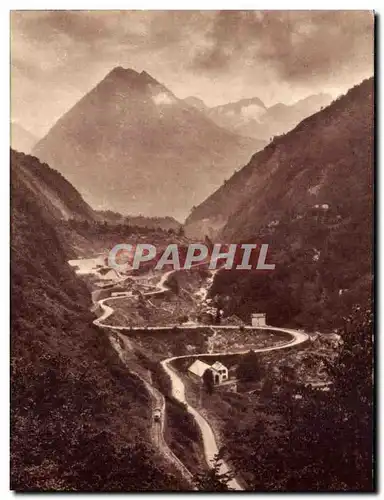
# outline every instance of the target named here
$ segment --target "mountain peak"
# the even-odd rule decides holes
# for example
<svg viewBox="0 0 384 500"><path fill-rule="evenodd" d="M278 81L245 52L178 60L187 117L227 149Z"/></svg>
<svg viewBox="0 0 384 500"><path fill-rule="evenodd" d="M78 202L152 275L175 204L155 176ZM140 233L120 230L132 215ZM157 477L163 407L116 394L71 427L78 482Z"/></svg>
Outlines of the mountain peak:
<svg viewBox="0 0 384 500"><path fill-rule="evenodd" d="M136 79L139 75L139 73L134 70L130 68L123 68L122 66L118 66L114 68L113 68L107 76L107 77L110 76L122 78L129 78L136 77Z"/></svg>
<svg viewBox="0 0 384 500"><path fill-rule="evenodd" d="M122 213L141 214L148 216L172 215L180 219L184 218L189 207L201 202L238 166L245 163L258 147L265 144L243 138L217 126L202 113L191 110L168 89L145 71L139 72L119 67L113 70L69 110L54 126L33 150L36 155L67 176L70 182L79 187L88 201L96 207L106 207ZM93 174L97 170L97 176Z"/></svg>
<svg viewBox="0 0 384 500"><path fill-rule="evenodd" d="M130 68L125 68L121 66L117 66L110 71L106 76L104 80L108 82L119 86L123 85L132 88L144 88L148 85L160 85L158 81L145 71L143 71L140 73Z"/></svg>
<svg viewBox="0 0 384 500"><path fill-rule="evenodd" d="M146 85L142 80L141 74L134 70L130 68L124 68L121 66L117 66L110 71L106 76L103 81L107 83L109 87L110 86L120 88L138 88L143 87Z"/></svg>
<svg viewBox="0 0 384 500"><path fill-rule="evenodd" d="M254 105L258 106L263 109L267 109L265 105L261 99L257 97L254 97L250 98L244 98L239 100L239 101L232 102L225 104L216 106L212 109L218 109L216 110L225 109L240 109L244 107Z"/></svg>
<svg viewBox="0 0 384 500"><path fill-rule="evenodd" d="M141 81L146 83L147 84L154 84L159 85L159 82L148 73L144 70L140 73L140 79Z"/></svg>

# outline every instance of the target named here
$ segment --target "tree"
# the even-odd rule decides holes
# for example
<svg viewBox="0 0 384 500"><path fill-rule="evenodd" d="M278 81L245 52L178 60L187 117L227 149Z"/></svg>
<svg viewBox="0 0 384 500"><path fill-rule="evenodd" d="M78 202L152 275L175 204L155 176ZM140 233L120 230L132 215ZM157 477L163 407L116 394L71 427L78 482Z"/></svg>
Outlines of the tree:
<svg viewBox="0 0 384 500"><path fill-rule="evenodd" d="M188 321L189 319L188 315L181 315L180 317L179 315L177 322L180 324L182 324Z"/></svg>
<svg viewBox="0 0 384 500"><path fill-rule="evenodd" d="M203 381L205 389L208 394L212 394L214 391L214 377L213 373L211 369L206 369L203 375Z"/></svg>
<svg viewBox="0 0 384 500"><path fill-rule="evenodd" d="M262 386L262 388L260 394L260 398L264 399L268 399L273 397L273 394L275 386L275 382L272 376L268 375L270 376L267 376Z"/></svg>
<svg viewBox="0 0 384 500"><path fill-rule="evenodd" d="M282 380L287 384L293 384L295 380L295 371L294 367L287 364L285 364L280 367L280 371L282 376Z"/></svg>
<svg viewBox="0 0 384 500"><path fill-rule="evenodd" d="M222 448L214 457L212 461L212 468L204 472L198 473L194 476L193 481L197 489L201 491L234 491L229 485L230 481L235 477L232 471L228 470L222 473L224 449Z"/></svg>
<svg viewBox="0 0 384 500"><path fill-rule="evenodd" d="M343 341L340 353L335 364L332 365L328 364L328 370L334 379L335 388L341 396L346 397L353 398L365 403L368 401L372 404L373 361L373 314L369 307L363 307L355 306L351 315L344 319L344 327L338 331Z"/></svg>
<svg viewBox="0 0 384 500"><path fill-rule="evenodd" d="M222 315L221 316L221 311L217 306L215 320L215 324L219 324L221 323L221 319Z"/></svg>
<svg viewBox="0 0 384 500"><path fill-rule="evenodd" d="M245 381L257 381L261 379L264 373L264 369L260 363L259 357L254 351L250 350L247 354L244 355L239 363L236 373L237 377L238 378Z"/></svg>

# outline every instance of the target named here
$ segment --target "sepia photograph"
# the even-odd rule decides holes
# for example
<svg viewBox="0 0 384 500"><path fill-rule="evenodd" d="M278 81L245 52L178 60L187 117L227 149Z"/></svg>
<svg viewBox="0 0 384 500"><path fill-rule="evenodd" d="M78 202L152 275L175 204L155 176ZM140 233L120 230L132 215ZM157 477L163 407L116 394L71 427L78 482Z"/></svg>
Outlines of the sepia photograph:
<svg viewBox="0 0 384 500"><path fill-rule="evenodd" d="M371 493L376 491L375 453L374 279L375 147L375 11L369 10L14 10L9 12L10 58L10 421L10 490L17 492L178 492Z"/></svg>

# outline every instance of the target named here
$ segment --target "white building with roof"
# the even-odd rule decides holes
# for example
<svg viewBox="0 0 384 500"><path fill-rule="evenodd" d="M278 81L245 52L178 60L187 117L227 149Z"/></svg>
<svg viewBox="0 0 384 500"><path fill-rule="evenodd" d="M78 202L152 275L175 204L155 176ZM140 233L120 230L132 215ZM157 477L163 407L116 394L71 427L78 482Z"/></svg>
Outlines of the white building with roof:
<svg viewBox="0 0 384 500"><path fill-rule="evenodd" d="M188 369L189 372L201 378L206 370L211 368L211 366L204 362L197 359L192 364Z"/></svg>
<svg viewBox="0 0 384 500"><path fill-rule="evenodd" d="M252 326L257 327L265 327L266 325L266 314L264 313L253 313L251 316L251 322Z"/></svg>
<svg viewBox="0 0 384 500"><path fill-rule="evenodd" d="M188 372L194 375L202 380L204 374L206 370L211 370L213 374L214 380L214 384L218 385L228 380L228 369L221 363L217 360L212 366L200 360L195 360L192 364L188 369Z"/></svg>
<svg viewBox="0 0 384 500"><path fill-rule="evenodd" d="M219 382L217 383L221 383L227 380L228 380L228 369L221 362L217 361L211 366L211 369L215 371L214 376L218 375L219 377Z"/></svg>

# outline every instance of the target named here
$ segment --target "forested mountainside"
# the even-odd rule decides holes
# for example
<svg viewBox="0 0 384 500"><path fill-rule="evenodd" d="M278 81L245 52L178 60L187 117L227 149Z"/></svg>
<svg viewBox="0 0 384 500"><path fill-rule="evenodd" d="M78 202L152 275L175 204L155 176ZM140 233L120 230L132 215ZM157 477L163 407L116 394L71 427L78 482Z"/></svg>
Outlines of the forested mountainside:
<svg viewBox="0 0 384 500"><path fill-rule="evenodd" d="M11 169L12 181L14 185L23 185L36 195L36 202L56 219L85 221L120 225L139 228L180 231L181 224L171 217L152 217L125 215L109 210L98 211L91 208L84 200L80 194L61 173L53 169L45 163L41 163L36 157L19 152L11 150Z"/></svg>
<svg viewBox="0 0 384 500"><path fill-rule="evenodd" d="M60 242L56 228L60 215L57 203L52 203L52 191L38 190L25 171L39 169L35 158L12 153L11 298L12 302L11 369L11 488L17 491L116 491L177 489L181 487L179 478L171 471L150 443L151 401L142 383L122 365L104 333L92 324L94 316L90 311L90 293L84 283L76 278L74 272L67 264L68 257ZM67 199L72 199L71 210L88 215L87 207L64 180L60 183L48 166L41 166L43 178L54 176L61 196L61 206L69 207Z"/></svg>
<svg viewBox="0 0 384 500"><path fill-rule="evenodd" d="M183 221L190 206L199 203L221 184L222 180L231 175L236 167L244 164L252 153L265 145L264 141L242 137L218 126L203 113L179 99L167 88L147 73L117 67L67 112L36 145L33 151L38 157L64 174L94 208L101 209L108 208L126 215L131 213L152 216L171 215Z"/></svg>
<svg viewBox="0 0 384 500"><path fill-rule="evenodd" d="M11 150L11 170L12 184L17 192L21 190L29 192L34 195L34 201L40 208L50 213L52 217L59 219L69 219L76 218L92 220L97 218L91 207L86 203L78 192L61 174L44 163L42 163L35 157Z"/></svg>
<svg viewBox="0 0 384 500"><path fill-rule="evenodd" d="M341 311L361 296L370 296L372 279L373 183L373 97L374 83L372 78L353 88L327 108L301 122L293 131L276 139L261 152L254 155L248 165L238 172L201 205L194 210L186 222L186 235L204 233L226 242L256 241L270 244L271 259L276 265L276 270L268 274L243 272L221 273L217 277L215 291L232 296L231 309L244 317L249 317L250 312L256 310L267 311L270 321L281 324L292 323L308 327L332 327L340 318Z"/></svg>

